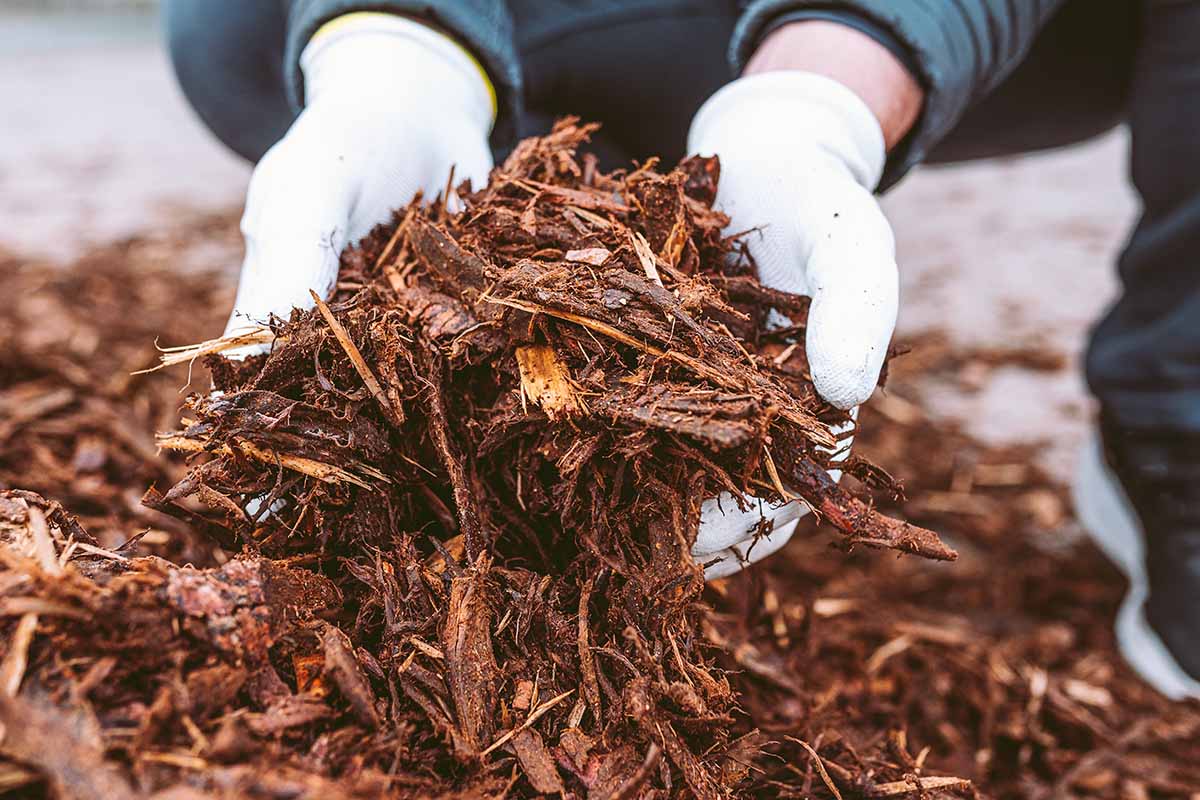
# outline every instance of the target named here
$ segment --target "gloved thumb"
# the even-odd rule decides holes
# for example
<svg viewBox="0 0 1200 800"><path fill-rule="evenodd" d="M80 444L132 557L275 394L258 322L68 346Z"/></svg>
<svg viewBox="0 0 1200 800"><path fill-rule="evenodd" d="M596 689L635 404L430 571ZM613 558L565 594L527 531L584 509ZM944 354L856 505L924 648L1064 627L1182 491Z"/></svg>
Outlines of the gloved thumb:
<svg viewBox="0 0 1200 800"><path fill-rule="evenodd" d="M814 385L820 395L837 408L847 410L865 402L871 396L882 368L897 319L899 288L893 233L871 192L849 183L836 201L828 205L821 231L813 237L806 272L811 300L805 344Z"/></svg>

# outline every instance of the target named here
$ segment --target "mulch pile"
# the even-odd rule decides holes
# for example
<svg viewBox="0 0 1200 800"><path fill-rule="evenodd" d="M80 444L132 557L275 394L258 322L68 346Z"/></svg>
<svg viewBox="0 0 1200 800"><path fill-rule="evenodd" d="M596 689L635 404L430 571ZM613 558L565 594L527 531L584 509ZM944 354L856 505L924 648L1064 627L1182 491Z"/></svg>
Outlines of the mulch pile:
<svg viewBox="0 0 1200 800"><path fill-rule="evenodd" d="M199 342L223 326L222 314L233 302L230 275L213 271L209 266L220 254L234 253L239 245L235 217L215 216L191 220L187 226L95 248L67 268L28 260L0 252L0 285L5 301L0 317L0 486L30 490L64 503L101 545L115 547L145 528L144 544L166 547L155 552L177 560L209 563L213 544L191 536L187 527L142 505L141 496L149 484L171 485L187 474L184 460L158 451L151 433L173 428L179 420L180 388L189 379L185 369L133 375L158 357L155 342Z"/></svg>
<svg viewBox="0 0 1200 800"><path fill-rule="evenodd" d="M908 382L950 361L921 362L921 349L892 363L891 393L866 410L849 474L876 499L865 503L829 482L828 424L846 419L814 396L803 357L804 302L763 289L711 205L720 168L713 159L605 176L575 151L590 129L567 122L519 148L485 188L445 206L414 204L344 257L338 290L327 305L271 323L272 353L233 363L199 349L219 391L187 397L183 429L151 437L174 426L182 368L133 376L151 341L198 342L228 305L227 282L147 265L134 241L59 272L17 266L0 274L13 313L0 326L0 405L24 411L0 431L0 702L0 792L59 797L741 797L1166 797L1200 790L1200 713L1196 704L1170 704L1137 682L1115 655L1108 624L1123 586L1092 548L1068 543L1065 495L1019 451L987 449L900 399ZM803 498L826 524L803 527L786 550L741 575L707 584L688 554L702 499L724 492ZM864 453L905 479L908 501L885 471L860 457ZM82 306L86 296L113 298L103 313ZM49 307L75 327L52 327ZM793 324L767 322L773 307Z"/></svg>

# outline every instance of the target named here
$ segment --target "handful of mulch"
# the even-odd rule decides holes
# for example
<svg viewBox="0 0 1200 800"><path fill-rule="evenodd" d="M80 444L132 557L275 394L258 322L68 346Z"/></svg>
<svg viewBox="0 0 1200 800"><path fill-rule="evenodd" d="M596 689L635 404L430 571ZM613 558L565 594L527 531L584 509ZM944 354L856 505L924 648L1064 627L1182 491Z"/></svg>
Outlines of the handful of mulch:
<svg viewBox="0 0 1200 800"><path fill-rule="evenodd" d="M755 762L758 738L733 736L735 696L701 627L703 567L690 557L702 500L724 492L805 503L844 534L842 541L950 560L955 555L930 531L884 517L830 480L830 425L848 421L813 392L802 348L807 300L766 289L713 206L719 169L716 159L692 158L665 175L652 163L627 173L602 174L576 151L593 129L566 119L548 137L523 141L482 190L432 206L416 201L344 256L336 296L257 335L174 353L175 359L205 354L219 393L190 397L184 430L160 437L163 447L202 456L183 480L145 500L241 555L218 570L194 570L98 549L65 515L33 498L10 498L10 513L32 559L21 568L40 585L39 604L18 610L62 619L54 633L57 659L36 659L25 679L38 698L5 700L7 719L25 719L26 750L39 751L38 732L65 726L48 695L89 692L107 720L137 720L127 737L101 737L80 721L77 759L122 750L143 787L238 788L246 793L336 796L571 793L595 797L732 796ZM256 338L274 340L270 354L234 363L212 354ZM841 466L870 485L899 491L882 471L854 458ZM56 552L92 580L54 581ZM107 656L81 677L60 664L99 652ZM109 796L127 781L109 764L96 772ZM773 309L791 321L785 328L766 324ZM58 781L80 780L65 765Z"/></svg>
<svg viewBox="0 0 1200 800"><path fill-rule="evenodd" d="M179 500L193 496L210 509L201 524L231 545L252 545L273 556L390 540L398 533L436 524L440 540L459 535L469 564L484 554L520 557L527 566L559 572L582 550L630 569L663 573L663 559L636 552L651 526L671 528L674 542L690 539L701 500L723 491L805 502L856 542L941 558L953 557L932 533L885 519L837 488L825 473L834 443L827 427L850 420L814 394L802 345L808 299L761 287L748 257L720 234L728 219L713 209L719 170L716 159L691 158L665 176L651 163L629 174L604 175L574 153L594 128L565 121L546 138L526 140L457 215L419 200L344 256L337 293L329 304L272 326L273 352L243 365L210 358L221 397L193 396L188 428L160 440L165 448L218 454L151 506L183 512ZM878 485L891 482L864 463L851 461L849 470ZM772 308L790 317L792 326L771 331L765 321Z"/></svg>

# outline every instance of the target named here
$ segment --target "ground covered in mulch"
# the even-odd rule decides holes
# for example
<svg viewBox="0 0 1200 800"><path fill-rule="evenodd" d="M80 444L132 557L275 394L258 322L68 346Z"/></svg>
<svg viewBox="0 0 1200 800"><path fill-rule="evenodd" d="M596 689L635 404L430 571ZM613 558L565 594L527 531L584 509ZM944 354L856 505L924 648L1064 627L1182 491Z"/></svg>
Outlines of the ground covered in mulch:
<svg viewBox="0 0 1200 800"><path fill-rule="evenodd" d="M607 177L569 152L583 132L569 126L518 151L485 191L464 197L465 212L411 208L345 258L338 292L328 305L272 325L273 353L236 367L208 357L220 395L191 395L178 425L186 367L131 376L151 361L152 342L195 343L218 328L230 298L227 279L173 268L171 253L230 229L205 225L176 240L132 240L59 270L9 260L0 276L9 308L0 329L0 583L4 655L0 665L0 791L65 797L600 797L1184 797L1200 789L1200 708L1166 702L1134 679L1115 653L1108 624L1124 587L1093 548L1074 542L1066 495L1018 449L989 450L902 400L923 377L1003 355L920 348L891 362L889 390L864 410L849 483L868 505L824 482L824 424L844 419L813 395L803 367L803 304L760 289L710 208L718 165L697 159L666 175L650 168ZM803 525L788 548L745 573L706 585L687 553L701 499L728 490L803 497L831 525ZM768 307L788 313L792 328L768 325ZM210 381L195 363L194 388Z"/></svg>

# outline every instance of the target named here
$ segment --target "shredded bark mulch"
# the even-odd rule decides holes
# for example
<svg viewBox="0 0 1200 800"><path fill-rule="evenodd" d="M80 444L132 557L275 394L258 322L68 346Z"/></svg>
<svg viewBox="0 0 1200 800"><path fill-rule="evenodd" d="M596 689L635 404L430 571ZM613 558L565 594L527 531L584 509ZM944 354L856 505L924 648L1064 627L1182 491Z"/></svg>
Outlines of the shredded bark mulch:
<svg viewBox="0 0 1200 800"><path fill-rule="evenodd" d="M0 726L0 792L55 797L944 797L1186 797L1200 786L1200 706L1169 703L1135 680L1115 653L1108 624L1124 587L1095 551L1075 540L1063 489L1031 465L1030 451L987 449L901 399L910 383L954 360L921 361L921 349L892 363L889 394L865 410L849 475L875 498L864 501L828 481L830 425L846 419L814 395L803 358L804 302L759 287L751 263L711 206L720 166L696 158L663 175L653 165L606 176L579 149L590 129L567 120L546 138L525 142L480 191L406 209L344 257L338 290L328 303L270 324L271 354L233 363L213 354L223 343L173 354L173 360L204 354L217 390L187 397L183 427L171 432L181 369L130 376L148 361L147 341L198 342L228 302L224 281L150 267L133 241L60 272L15 268L0 275L13 310L0 329L0 405L28 411L0 431ZM724 491L808 503L816 512L785 550L743 574L707 584L689 554L701 500ZM38 329L39 307L71 317L74 327ZM112 312L83 314L81 295L111 296ZM904 491L874 461L906 480ZM153 482L144 507L131 500Z"/></svg>

